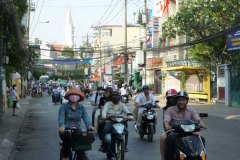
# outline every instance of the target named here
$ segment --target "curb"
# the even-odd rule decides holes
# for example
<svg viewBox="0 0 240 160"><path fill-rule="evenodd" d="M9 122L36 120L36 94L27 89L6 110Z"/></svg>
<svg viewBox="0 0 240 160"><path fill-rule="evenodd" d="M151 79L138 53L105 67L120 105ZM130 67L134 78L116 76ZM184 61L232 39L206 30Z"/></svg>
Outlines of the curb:
<svg viewBox="0 0 240 160"><path fill-rule="evenodd" d="M12 150L14 146L18 135L25 119L25 116L30 106L28 105L29 103L29 99L24 99L19 101L20 105L21 103L21 108L18 112L18 114L19 116L13 118L11 112L11 108L8 108L6 112L3 116L2 118L2 122L7 125L6 127L10 126L8 130L7 129L7 133L5 132L6 135L1 139L0 140L0 159L3 160L8 160L11 154Z"/></svg>

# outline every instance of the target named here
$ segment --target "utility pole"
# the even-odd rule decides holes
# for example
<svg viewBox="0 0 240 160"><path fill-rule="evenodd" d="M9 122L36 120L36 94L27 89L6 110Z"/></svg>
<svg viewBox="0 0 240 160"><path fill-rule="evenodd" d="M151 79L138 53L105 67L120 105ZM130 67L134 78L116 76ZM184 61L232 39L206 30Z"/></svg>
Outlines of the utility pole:
<svg viewBox="0 0 240 160"><path fill-rule="evenodd" d="M100 59L100 63L99 67L100 73L100 80L99 85L102 86L103 86L103 81L102 66L102 58L101 43L101 26L99 22L99 29L98 27L99 31L99 45Z"/></svg>
<svg viewBox="0 0 240 160"><path fill-rule="evenodd" d="M142 78L143 80L142 81L143 85L146 84L146 57L147 43L147 18L148 20L147 15L147 0L144 0L144 12L146 20L146 21L143 25L144 29L144 36L143 40L144 40L143 44L144 56L144 61L143 74L143 78Z"/></svg>
<svg viewBox="0 0 240 160"><path fill-rule="evenodd" d="M128 84L128 60L127 45L127 0L125 0L125 5L124 3L125 9L125 27L124 25L125 33L125 44L124 53L125 51L124 56L124 60L125 72L124 79L124 83Z"/></svg>

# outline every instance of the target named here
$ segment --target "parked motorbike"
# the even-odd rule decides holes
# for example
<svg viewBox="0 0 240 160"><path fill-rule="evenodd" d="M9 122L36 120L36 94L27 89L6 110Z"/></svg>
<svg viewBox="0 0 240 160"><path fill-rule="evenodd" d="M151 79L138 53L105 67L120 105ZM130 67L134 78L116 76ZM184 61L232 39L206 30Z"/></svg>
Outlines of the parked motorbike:
<svg viewBox="0 0 240 160"><path fill-rule="evenodd" d="M54 92L52 95L52 101L54 104L58 104L56 103L61 101L60 100L61 96L59 92Z"/></svg>
<svg viewBox="0 0 240 160"><path fill-rule="evenodd" d="M169 131L171 131L177 136L175 144L174 160L206 160L206 152L205 145L201 136L192 133L201 131L201 128L199 124L193 121L189 120L183 120L185 121L180 121L175 125L171 127L173 128ZM207 117L207 114L200 114L200 117ZM169 159L172 157L169 158L169 155L165 154L166 158L165 156L165 159ZM166 147L166 152L167 150L167 145Z"/></svg>
<svg viewBox="0 0 240 160"><path fill-rule="evenodd" d="M108 118L111 122L113 124L112 127L112 133L110 134L105 135L105 139L107 137L111 137L111 142L104 142L107 143L111 146L110 150L111 150L112 155L107 155L109 159L110 158L113 157L117 159L115 160L124 160L125 156L125 135L128 131L124 124L125 122L126 124L129 119L121 115L114 115Z"/></svg>
<svg viewBox="0 0 240 160"><path fill-rule="evenodd" d="M150 142L152 142L153 138L154 133L155 135L156 129L156 121L157 119L155 110L152 108L156 108L156 103L158 103L158 101L156 101L155 104L149 103L141 106L142 108L146 108L147 109L143 111L142 116L142 120L140 128L137 129L141 139L145 136L143 135L147 135L149 143Z"/></svg>

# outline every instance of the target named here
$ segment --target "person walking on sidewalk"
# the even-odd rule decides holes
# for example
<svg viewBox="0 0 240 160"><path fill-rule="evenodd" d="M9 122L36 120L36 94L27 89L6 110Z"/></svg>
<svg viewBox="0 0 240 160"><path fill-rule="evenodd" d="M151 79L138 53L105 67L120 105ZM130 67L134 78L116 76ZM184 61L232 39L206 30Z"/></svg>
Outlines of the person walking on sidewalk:
<svg viewBox="0 0 240 160"><path fill-rule="evenodd" d="M11 92L10 91L13 102L13 114L11 115L16 116L15 111L17 104L18 101L17 96L17 87L15 83L12 87Z"/></svg>

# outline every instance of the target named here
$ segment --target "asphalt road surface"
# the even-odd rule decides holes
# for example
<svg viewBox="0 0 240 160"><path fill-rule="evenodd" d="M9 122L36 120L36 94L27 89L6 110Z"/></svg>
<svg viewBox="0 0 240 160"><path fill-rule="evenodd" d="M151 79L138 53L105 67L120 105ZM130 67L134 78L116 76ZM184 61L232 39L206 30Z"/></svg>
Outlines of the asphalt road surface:
<svg viewBox="0 0 240 160"><path fill-rule="evenodd" d="M49 95L44 94L43 98L33 98L30 102L30 106L21 129L10 157L10 160L59 160L59 142L60 140L58 136L58 124L57 120L60 104L55 105L51 103L51 99ZM228 120L210 116L204 120L209 129L208 131L203 131L202 133L206 140L206 147L208 156L207 160L240 160L240 121ZM131 160L160 160L159 145L160 134L163 132L162 123L162 111L158 109L158 117L157 132L154 136L153 142L148 142L146 138L141 140L135 131L132 122L129 122L129 144L128 146L129 152L126 153L126 159ZM87 152L89 159L96 160L103 160L107 158L104 153L98 151L100 144L100 142L96 134L92 150ZM90 114L92 110L89 100L85 100L84 104ZM132 110L131 102L128 106Z"/></svg>

